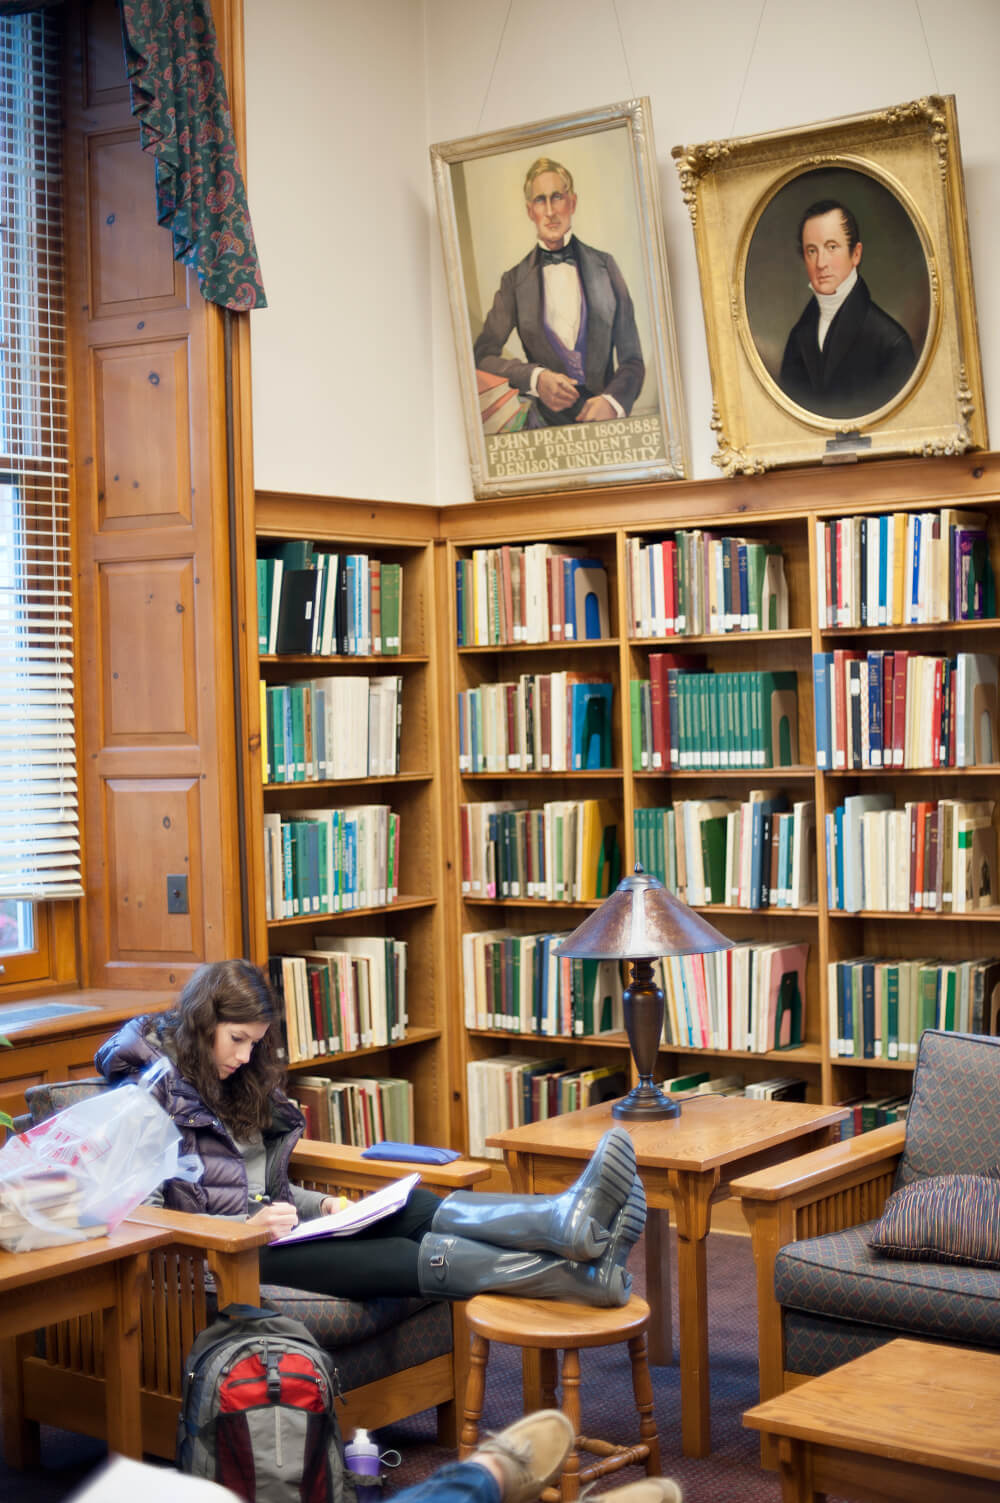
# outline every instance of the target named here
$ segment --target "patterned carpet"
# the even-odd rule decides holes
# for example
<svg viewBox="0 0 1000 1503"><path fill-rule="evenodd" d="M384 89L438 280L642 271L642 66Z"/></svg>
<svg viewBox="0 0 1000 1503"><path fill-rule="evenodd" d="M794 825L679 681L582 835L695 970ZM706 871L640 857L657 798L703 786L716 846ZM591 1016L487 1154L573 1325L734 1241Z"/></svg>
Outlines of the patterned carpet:
<svg viewBox="0 0 1000 1503"><path fill-rule="evenodd" d="M676 1366L652 1369L664 1473L674 1477L683 1487L685 1503L777 1503L781 1492L776 1474L763 1472L758 1465L758 1436L740 1425L741 1412L756 1400L756 1320L753 1266L749 1239L713 1233L708 1244L713 1452L704 1460L686 1459L680 1453L679 1373ZM43 1430L43 1468L29 1475L10 1471L0 1461L0 1495L6 1503L64 1503L105 1454L100 1444L56 1429ZM620 1439L637 1433L624 1348L581 1353L583 1373L582 1399L585 1434ZM402 1466L387 1475L386 1495L426 1477L452 1456L435 1443L433 1411L377 1435L384 1451L395 1447L402 1455ZM483 1427L498 1429L520 1413L520 1374L517 1353L496 1345L491 1352ZM597 1484L602 1492L643 1474L635 1467ZM636 1291L642 1293L641 1247L631 1259Z"/></svg>

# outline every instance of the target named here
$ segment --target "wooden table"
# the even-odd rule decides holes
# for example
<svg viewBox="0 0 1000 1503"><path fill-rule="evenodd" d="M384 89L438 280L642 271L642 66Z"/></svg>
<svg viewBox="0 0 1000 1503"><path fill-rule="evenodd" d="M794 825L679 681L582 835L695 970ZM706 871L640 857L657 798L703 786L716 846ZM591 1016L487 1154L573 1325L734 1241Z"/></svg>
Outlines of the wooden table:
<svg viewBox="0 0 1000 1503"><path fill-rule="evenodd" d="M935 1503L998 1498L1000 1489L1000 1355L977 1349L898 1339L746 1411L743 1424L777 1438L783 1503L812 1503L830 1494L880 1503Z"/></svg>
<svg viewBox="0 0 1000 1503"><path fill-rule="evenodd" d="M519 1193L554 1192L571 1183L605 1131L614 1125L625 1125L633 1140L649 1207L645 1234L646 1296L652 1311L649 1342L650 1361L664 1366L672 1361L669 1255L669 1211L673 1208L678 1230L679 1339L682 1407L682 1447L685 1455L702 1456L710 1453L706 1240L710 1227L712 1202L727 1196L729 1182L743 1174L825 1145L837 1136L836 1126L848 1113L842 1108L729 1096L684 1098L680 1117L663 1121L615 1123L609 1102L489 1136L486 1142L502 1148L513 1187ZM525 1371L525 1404L538 1408L541 1384L529 1358Z"/></svg>
<svg viewBox="0 0 1000 1503"><path fill-rule="evenodd" d="M3 1387L21 1382L16 1339L56 1322L103 1310L108 1450L141 1460L139 1329L139 1281L150 1251L172 1240L170 1230L125 1221L108 1236L29 1252L14 1253L0 1250L0 1339Z"/></svg>

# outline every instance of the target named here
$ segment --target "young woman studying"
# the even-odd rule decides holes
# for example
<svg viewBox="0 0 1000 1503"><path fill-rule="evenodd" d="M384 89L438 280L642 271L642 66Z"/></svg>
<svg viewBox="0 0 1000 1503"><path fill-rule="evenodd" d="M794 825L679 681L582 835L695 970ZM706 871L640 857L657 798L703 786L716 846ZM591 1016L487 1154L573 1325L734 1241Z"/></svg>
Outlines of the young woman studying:
<svg viewBox="0 0 1000 1503"><path fill-rule="evenodd" d="M618 1126L605 1135L577 1182L557 1196L516 1196L455 1192L442 1199L417 1186L403 1209L353 1235L261 1248L261 1280L326 1295L360 1299L417 1294L464 1298L485 1290L618 1307L627 1301L632 1283L624 1265L645 1221L645 1199L629 1134ZM96 1066L112 1086L135 1076L164 1054L175 1067L153 1089L182 1135L181 1152L199 1156L204 1172L195 1183L172 1178L161 1186L155 1200L172 1209L250 1219L279 1238L303 1220L336 1210L337 1199L292 1184L288 1173L291 1150L304 1131L304 1117L287 1096L274 1038L279 1005L263 972L243 959L203 965L190 979L170 1012L131 1020L97 1052Z"/></svg>

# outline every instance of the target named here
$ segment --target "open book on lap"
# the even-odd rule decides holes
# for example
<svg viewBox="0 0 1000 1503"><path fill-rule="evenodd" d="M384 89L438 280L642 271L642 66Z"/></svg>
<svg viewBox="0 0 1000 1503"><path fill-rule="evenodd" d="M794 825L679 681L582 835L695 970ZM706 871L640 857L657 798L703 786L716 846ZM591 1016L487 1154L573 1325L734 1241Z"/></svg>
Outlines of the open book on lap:
<svg viewBox="0 0 1000 1503"><path fill-rule="evenodd" d="M413 1188L420 1180L420 1173L412 1173L386 1186L332 1214L302 1221L289 1233L272 1241L269 1245L275 1246L320 1238L351 1235L401 1209L406 1203Z"/></svg>

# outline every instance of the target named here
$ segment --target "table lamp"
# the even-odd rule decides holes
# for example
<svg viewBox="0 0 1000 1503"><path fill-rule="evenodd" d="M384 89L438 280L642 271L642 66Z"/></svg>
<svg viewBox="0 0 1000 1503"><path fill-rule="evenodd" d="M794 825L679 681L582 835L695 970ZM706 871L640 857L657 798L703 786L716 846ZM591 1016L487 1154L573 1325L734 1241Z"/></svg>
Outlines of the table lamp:
<svg viewBox="0 0 1000 1503"><path fill-rule="evenodd" d="M679 1116L681 1107L654 1084L652 1075L661 1038L664 1013L664 993L654 984L652 961L663 956L699 954L732 948L731 942L637 863L633 872L554 950L557 955L576 958L630 960L632 974L623 995L625 1028L639 1077L638 1084L611 1109L615 1118L647 1121Z"/></svg>

